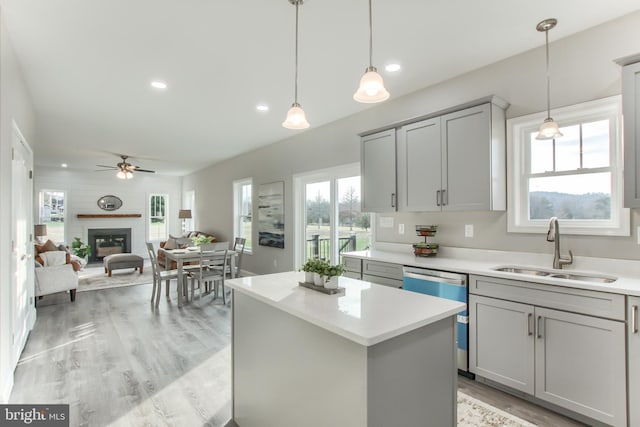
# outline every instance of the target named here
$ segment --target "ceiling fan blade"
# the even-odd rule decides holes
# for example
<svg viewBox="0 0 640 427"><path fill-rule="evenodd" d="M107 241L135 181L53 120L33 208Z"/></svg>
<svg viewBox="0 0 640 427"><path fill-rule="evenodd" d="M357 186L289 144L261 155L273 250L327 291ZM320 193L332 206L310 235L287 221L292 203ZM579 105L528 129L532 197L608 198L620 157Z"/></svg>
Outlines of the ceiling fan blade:
<svg viewBox="0 0 640 427"><path fill-rule="evenodd" d="M108 169L104 169L94 170L94 172L111 172L116 169L115 168L112 168Z"/></svg>
<svg viewBox="0 0 640 427"><path fill-rule="evenodd" d="M118 167L103 165L96 165L97 167L101 167L111 169L118 169Z"/></svg>
<svg viewBox="0 0 640 427"><path fill-rule="evenodd" d="M152 170L141 169L136 167L134 170L136 172L141 172L152 173L156 173L156 171Z"/></svg>

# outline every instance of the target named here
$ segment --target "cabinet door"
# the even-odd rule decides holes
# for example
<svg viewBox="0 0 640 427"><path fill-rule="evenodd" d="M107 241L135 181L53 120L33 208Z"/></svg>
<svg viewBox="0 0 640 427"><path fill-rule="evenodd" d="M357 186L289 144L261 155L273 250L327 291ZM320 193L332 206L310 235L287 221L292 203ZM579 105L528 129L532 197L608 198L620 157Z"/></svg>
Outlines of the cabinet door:
<svg viewBox="0 0 640 427"><path fill-rule="evenodd" d="M442 188L441 177L441 134L440 117L435 118L415 123L400 128L398 135L398 176L399 210L410 211L441 211L439 195Z"/></svg>
<svg viewBox="0 0 640 427"><path fill-rule="evenodd" d="M628 368L628 385L629 393L628 397L629 407L629 426L640 426L640 405L637 403L640 402L640 301L640 297L628 297L627 334Z"/></svg>
<svg viewBox="0 0 640 427"><path fill-rule="evenodd" d="M442 157L443 173L442 177L444 193L443 210L490 210L492 166L491 149L491 108L489 103L448 114L442 117L442 129L444 141Z"/></svg>
<svg viewBox="0 0 640 427"><path fill-rule="evenodd" d="M533 322L534 306L474 295L469 295L469 317L470 332L469 355L470 371L478 375L516 389L530 394L534 394L534 326Z"/></svg>
<svg viewBox="0 0 640 427"><path fill-rule="evenodd" d="M626 426L626 386L625 363L625 323L561 311L536 307L535 380L535 396L539 398L613 426Z"/></svg>
<svg viewBox="0 0 640 427"><path fill-rule="evenodd" d="M361 165L362 187L362 211L367 212L388 212L397 210L396 169L396 130L392 129L363 137L361 141Z"/></svg>
<svg viewBox="0 0 640 427"><path fill-rule="evenodd" d="M624 139L625 143L624 154L624 205L629 208L640 207L640 63L628 65L623 68L623 104L624 126Z"/></svg>

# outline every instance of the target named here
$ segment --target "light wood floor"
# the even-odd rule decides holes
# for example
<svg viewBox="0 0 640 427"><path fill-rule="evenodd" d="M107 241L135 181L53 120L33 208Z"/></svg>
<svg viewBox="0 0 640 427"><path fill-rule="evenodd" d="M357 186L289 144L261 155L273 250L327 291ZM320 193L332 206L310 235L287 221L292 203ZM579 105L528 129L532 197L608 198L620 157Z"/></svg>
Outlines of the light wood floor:
<svg viewBox="0 0 640 427"><path fill-rule="evenodd" d="M151 292L150 284L78 293L76 303L69 303L66 294L48 296L38 302L38 318L16 371L10 403L70 403L71 426L222 426L230 417L230 308L209 295L178 309L174 289L170 301L163 294L158 310L151 310L149 301ZM540 426L558 427L583 425L549 411L479 383L460 377L459 390Z"/></svg>

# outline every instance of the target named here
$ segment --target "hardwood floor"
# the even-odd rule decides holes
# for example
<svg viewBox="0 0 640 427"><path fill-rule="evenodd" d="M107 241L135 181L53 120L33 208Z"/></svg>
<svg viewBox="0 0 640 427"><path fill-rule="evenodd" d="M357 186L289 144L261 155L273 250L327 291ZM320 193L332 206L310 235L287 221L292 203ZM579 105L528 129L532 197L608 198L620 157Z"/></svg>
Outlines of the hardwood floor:
<svg viewBox="0 0 640 427"><path fill-rule="evenodd" d="M151 285L134 286L78 293L76 303L69 303L67 294L48 296L38 302L38 318L15 373L15 383L9 403L70 403L71 426L222 426L230 417L230 309L207 295L178 309L174 288L170 301L163 294L158 310L152 311L150 303ZM559 415L479 383L459 377L459 390L540 426L558 427L583 425Z"/></svg>

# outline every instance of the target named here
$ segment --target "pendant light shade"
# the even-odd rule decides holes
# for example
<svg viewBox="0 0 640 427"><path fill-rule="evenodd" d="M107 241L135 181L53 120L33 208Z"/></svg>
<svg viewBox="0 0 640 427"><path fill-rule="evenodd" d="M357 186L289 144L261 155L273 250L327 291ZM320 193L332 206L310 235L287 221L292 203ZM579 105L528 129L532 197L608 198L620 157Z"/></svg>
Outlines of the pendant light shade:
<svg viewBox="0 0 640 427"><path fill-rule="evenodd" d="M128 180L133 178L133 173L129 171L119 170L116 175L118 179Z"/></svg>
<svg viewBox="0 0 640 427"><path fill-rule="evenodd" d="M296 7L295 42L295 74L294 97L294 101L290 109L288 110L286 118L282 125L284 128L297 130L300 129L305 129L310 126L308 121L307 121L305 113L297 99L298 91L298 9L299 5L303 4L303 0L287 0Z"/></svg>
<svg viewBox="0 0 640 427"><path fill-rule="evenodd" d="M559 129L558 125L550 115L550 82L549 59L549 50L548 31L556 26L557 20L553 18L542 20L535 28L540 32L545 32L546 61L547 89L547 117L541 125L537 136L536 137L537 140L545 140L559 138L563 136Z"/></svg>
<svg viewBox="0 0 640 427"><path fill-rule="evenodd" d="M360 81L360 86L353 96L353 99L362 103L375 103L384 101L388 99L390 95L388 91L385 89L383 79L372 64L372 7L371 0L369 0L369 65Z"/></svg>

